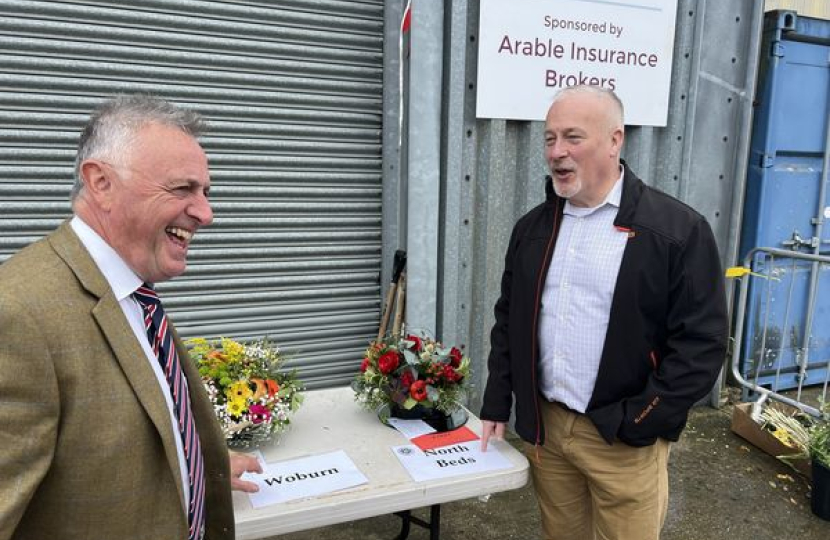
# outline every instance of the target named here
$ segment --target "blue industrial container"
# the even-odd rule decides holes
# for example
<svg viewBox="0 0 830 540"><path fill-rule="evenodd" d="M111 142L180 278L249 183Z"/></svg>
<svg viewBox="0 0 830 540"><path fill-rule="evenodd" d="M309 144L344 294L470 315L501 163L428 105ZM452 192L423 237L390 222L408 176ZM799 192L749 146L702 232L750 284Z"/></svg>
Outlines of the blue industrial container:
<svg viewBox="0 0 830 540"><path fill-rule="evenodd" d="M830 21L801 17L790 11L775 11L766 14L748 171L746 199L740 249L742 259L753 247L770 247L824 255L830 253L830 192L827 188L828 124L830 117ZM830 269L825 265L759 255L753 262L753 269L771 279L753 278L747 309L745 337L742 344L742 374L773 390L786 390L800 385L826 384L830 357Z"/></svg>

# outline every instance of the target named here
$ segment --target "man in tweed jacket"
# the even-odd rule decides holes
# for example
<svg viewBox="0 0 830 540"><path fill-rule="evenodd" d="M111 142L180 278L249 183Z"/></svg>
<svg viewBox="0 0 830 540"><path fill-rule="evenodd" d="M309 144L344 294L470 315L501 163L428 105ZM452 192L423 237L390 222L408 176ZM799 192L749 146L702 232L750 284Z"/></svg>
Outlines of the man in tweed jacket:
<svg viewBox="0 0 830 540"><path fill-rule="evenodd" d="M188 247L195 232L213 221L207 197L210 184L207 159L196 138L200 124L197 116L163 101L145 96L128 96L107 102L96 112L82 134L76 165L77 180L72 196L74 217L46 238L24 249L0 267L0 539L188 539L188 482L180 435L176 429L169 390L143 331L141 309L131 294L141 283L158 283L184 272ZM188 385L192 412L201 443L205 480L204 539L234 539L234 522L230 489L255 490L255 485L239 480L241 472L259 469L252 457L227 453L223 437L196 370L173 329L174 340Z"/></svg>

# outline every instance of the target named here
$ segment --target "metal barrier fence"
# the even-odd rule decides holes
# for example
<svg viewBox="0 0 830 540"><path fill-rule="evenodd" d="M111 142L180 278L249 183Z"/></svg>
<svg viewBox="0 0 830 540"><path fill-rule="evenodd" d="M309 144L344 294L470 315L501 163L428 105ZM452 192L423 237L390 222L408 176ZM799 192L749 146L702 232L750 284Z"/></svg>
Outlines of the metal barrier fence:
<svg viewBox="0 0 830 540"><path fill-rule="evenodd" d="M755 248L748 253L744 260L744 266L729 270L727 274L740 279L739 297L735 308L735 328L731 362L731 374L743 390L743 400L750 401L757 400L759 405L772 398L798 408L814 416L819 416L819 406L826 401L830 376L830 257L773 248Z"/></svg>

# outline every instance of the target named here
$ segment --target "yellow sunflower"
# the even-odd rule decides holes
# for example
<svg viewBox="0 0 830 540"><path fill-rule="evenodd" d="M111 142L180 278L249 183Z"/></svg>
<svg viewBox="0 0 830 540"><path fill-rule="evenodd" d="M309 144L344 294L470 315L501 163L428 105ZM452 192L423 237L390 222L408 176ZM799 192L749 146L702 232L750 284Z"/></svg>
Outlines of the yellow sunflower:
<svg viewBox="0 0 830 540"><path fill-rule="evenodd" d="M241 416L245 412L246 408L246 401L242 399L235 399L228 401L227 406L228 413L233 416Z"/></svg>
<svg viewBox="0 0 830 540"><path fill-rule="evenodd" d="M253 393L249 386L247 381L239 380L228 387L226 394L229 400L239 400L244 401L251 397Z"/></svg>

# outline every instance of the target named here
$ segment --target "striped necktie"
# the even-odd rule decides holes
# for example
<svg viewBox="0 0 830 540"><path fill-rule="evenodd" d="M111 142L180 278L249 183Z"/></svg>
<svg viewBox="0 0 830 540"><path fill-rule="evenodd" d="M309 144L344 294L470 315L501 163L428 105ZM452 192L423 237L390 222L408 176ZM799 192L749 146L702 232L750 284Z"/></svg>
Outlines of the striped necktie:
<svg viewBox="0 0 830 540"><path fill-rule="evenodd" d="M154 289L145 283L132 294L142 307L145 327L150 345L160 364L169 385L187 466L190 490L190 498L188 505L189 540L200 540L204 533L204 467L200 443L191 409L190 399L187 385L169 329L167 316Z"/></svg>

